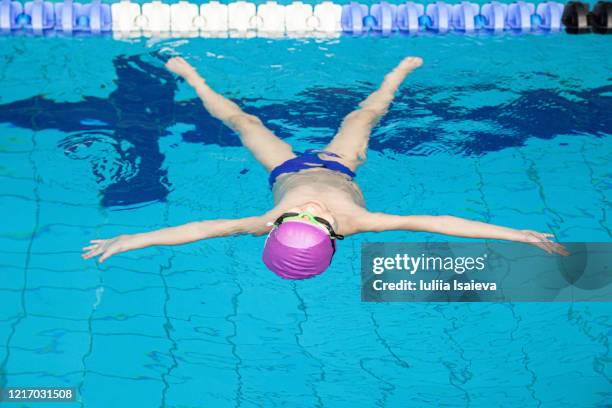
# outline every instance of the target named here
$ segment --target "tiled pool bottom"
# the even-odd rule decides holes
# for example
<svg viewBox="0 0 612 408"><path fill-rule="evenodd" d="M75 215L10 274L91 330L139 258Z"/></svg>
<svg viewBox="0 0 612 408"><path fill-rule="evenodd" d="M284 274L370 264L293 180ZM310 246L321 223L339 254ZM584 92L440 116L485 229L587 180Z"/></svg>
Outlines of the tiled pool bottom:
<svg viewBox="0 0 612 408"><path fill-rule="evenodd" d="M0 386L76 386L81 407L165 406L172 407L231 406L408 406L489 407L494 406L599 407L611 404L610 304L527 303L505 304L365 304L360 302L359 261L361 241L441 240L430 234L400 233L368 234L343 241L331 269L319 278L302 282L286 282L267 271L260 261L263 238L241 237L212 240L179 247L155 248L119 255L100 265L80 259L80 248L90 239L152 229L198 219L237 216L264 211L270 203L264 173L243 148L177 144L172 135L159 139L169 179L177 185L165 202L121 211L102 210L89 162L71 160L56 146L64 134L53 131L34 132L3 126L2 153L2 207L6 215L1 238L0 325ZM425 157L372 153L358 176L370 208L408 214L447 213L516 227L550 230L562 241L610 241L609 143L603 138L561 136L551 140L533 140L519 148L510 148L475 159L437 154Z"/></svg>

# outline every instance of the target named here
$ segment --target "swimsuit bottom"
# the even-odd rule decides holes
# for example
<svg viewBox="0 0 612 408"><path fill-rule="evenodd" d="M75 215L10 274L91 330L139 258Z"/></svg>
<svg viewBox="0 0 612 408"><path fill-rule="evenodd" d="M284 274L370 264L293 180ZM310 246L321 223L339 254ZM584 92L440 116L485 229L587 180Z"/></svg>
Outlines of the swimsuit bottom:
<svg viewBox="0 0 612 408"><path fill-rule="evenodd" d="M328 160L324 160L318 157L318 153L337 158L341 157L334 153L321 150L309 149L302 153L298 153L297 156L284 162L270 171L269 180L270 187L271 189L278 176L287 173L291 173L298 172L305 169L316 168L325 168L334 171L340 172L352 178L356 177L356 174L347 167L339 162Z"/></svg>

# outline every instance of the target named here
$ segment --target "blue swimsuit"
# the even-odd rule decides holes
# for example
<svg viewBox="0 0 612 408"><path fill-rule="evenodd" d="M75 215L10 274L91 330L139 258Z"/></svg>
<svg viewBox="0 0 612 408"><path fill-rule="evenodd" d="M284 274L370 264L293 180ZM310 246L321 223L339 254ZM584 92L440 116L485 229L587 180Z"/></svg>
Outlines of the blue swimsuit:
<svg viewBox="0 0 612 408"><path fill-rule="evenodd" d="M302 153L298 153L297 157L288 160L276 167L270 172L269 179L270 189L272 187L278 176L288 173L298 172L305 169L314 168L325 168L333 171L337 171L347 175L352 178L356 177L356 174L338 161L324 160L318 157L318 153L333 157L341 157L334 153L321 150L309 149Z"/></svg>

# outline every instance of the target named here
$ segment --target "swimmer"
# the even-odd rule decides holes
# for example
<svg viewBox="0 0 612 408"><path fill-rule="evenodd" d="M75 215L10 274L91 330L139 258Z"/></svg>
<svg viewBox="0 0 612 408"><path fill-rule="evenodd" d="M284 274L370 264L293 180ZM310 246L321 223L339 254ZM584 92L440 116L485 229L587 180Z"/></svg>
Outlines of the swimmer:
<svg viewBox="0 0 612 408"><path fill-rule="evenodd" d="M190 64L182 58L174 57L167 61L166 67L181 77L195 90L207 111L237 133L242 143L267 171L274 201L273 208L262 214L233 219L204 220L148 232L119 236L109 239L92 240L84 249L83 259L98 257L100 263L115 254L156 245L179 245L205 239L241 234L267 235L263 251L263 262L273 272L285 279L303 279L315 276L325 271L330 264L338 241L347 236L363 232L379 232L391 230L421 231L463 237L506 240L532 244L549 253L568 255L564 246L551 240L552 234L523 229L516 229L445 215L397 215L369 211L366 207L363 194L355 179L357 168L364 163L371 131L388 109L396 92L406 77L423 63L420 57L408 57L387 74L379 88L360 103L358 108L344 118L338 131L329 144L320 150L310 150L296 154L288 143L280 139L256 117L241 110L238 105L214 91Z"/></svg>

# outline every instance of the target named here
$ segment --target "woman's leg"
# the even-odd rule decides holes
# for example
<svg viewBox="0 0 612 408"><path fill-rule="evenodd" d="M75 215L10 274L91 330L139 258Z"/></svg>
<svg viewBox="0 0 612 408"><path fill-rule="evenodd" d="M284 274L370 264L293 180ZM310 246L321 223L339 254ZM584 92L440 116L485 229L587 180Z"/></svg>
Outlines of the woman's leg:
<svg viewBox="0 0 612 408"><path fill-rule="evenodd" d="M180 57L176 57L169 60L165 65L171 70L184 78L196 91L207 111L214 117L220 120L229 127L238 133L243 144L268 171L295 156L290 145L280 139L262 123L260 119L241 110L238 105L211 89L205 81L196 71L193 67Z"/></svg>
<svg viewBox="0 0 612 408"><path fill-rule="evenodd" d="M406 57L399 65L386 75L380 87L359 104L360 108L348 114L344 119L337 133L325 149L341 156L343 159L334 159L341 162L354 171L365 160L369 137L372 129L386 112L398 88L409 73L422 65L422 59L417 57ZM328 160L334 160L330 157L324 158Z"/></svg>
<svg viewBox="0 0 612 408"><path fill-rule="evenodd" d="M261 120L255 116L241 112L229 117L224 123L238 133L242 143L266 169L269 172L282 163L292 158L296 157L290 145L277 137L272 131L265 127Z"/></svg>
<svg viewBox="0 0 612 408"><path fill-rule="evenodd" d="M204 81L194 87L202 100L206 109L210 112L212 116L216 117L233 130L238 133L242 143L265 168L269 172L277 166L295 156L290 145L279 138L269 129L265 126L259 118L243 111L232 101L215 92Z"/></svg>

